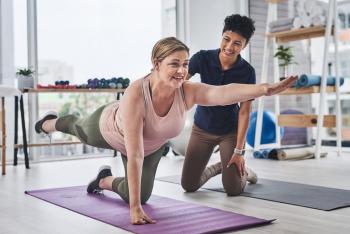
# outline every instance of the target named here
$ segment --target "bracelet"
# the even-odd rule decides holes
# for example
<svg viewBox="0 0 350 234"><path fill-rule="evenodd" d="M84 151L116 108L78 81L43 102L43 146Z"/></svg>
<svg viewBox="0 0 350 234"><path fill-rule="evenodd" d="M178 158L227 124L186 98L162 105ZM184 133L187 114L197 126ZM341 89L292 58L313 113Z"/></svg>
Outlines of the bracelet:
<svg viewBox="0 0 350 234"><path fill-rule="evenodd" d="M244 156L245 152L245 149L239 149L235 148L234 151L234 153L240 155L240 156Z"/></svg>

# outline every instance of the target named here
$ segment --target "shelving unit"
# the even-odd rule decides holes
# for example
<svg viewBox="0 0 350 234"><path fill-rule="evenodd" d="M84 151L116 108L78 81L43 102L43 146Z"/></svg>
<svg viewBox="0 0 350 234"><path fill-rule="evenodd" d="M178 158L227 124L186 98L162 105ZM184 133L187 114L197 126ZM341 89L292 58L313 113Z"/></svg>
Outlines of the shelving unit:
<svg viewBox="0 0 350 234"><path fill-rule="evenodd" d="M124 93L125 89L114 89L110 88L102 89L55 89L43 88L39 89L35 88L37 89L30 89L24 92L33 93L89 93L93 92L94 93L115 93L117 94L122 93L120 94Z"/></svg>
<svg viewBox="0 0 350 234"><path fill-rule="evenodd" d="M282 95L298 95L305 94L320 93L320 89L321 90L319 86L310 86L312 87L298 88L290 88L279 94ZM328 93L332 93L336 92L336 87L334 86L327 86L326 88L326 92Z"/></svg>
<svg viewBox="0 0 350 234"><path fill-rule="evenodd" d="M258 110L256 126L254 150L258 150L264 147L281 147L280 126L297 127L317 127L316 146L315 157L319 158L321 153L322 127L336 127L337 133L337 151L339 156L341 152L341 122L340 99L339 89L340 83L338 72L338 45L336 36L337 34L337 24L333 24L337 15L337 4L336 0L329 0L328 7L327 25L307 28L295 29L281 32L269 33L269 23L277 19L277 3L286 1L268 0L268 11L267 16L266 31L262 69L261 83L266 83L268 75L268 62L271 49L276 52L277 44L300 40L309 39L317 37L325 37L324 48L323 67L322 71L321 86L316 86L304 88L289 88L280 95L295 95L320 93L319 107L317 115L280 115L280 104L279 95L274 96L275 108L275 113L278 118L278 127L276 127L276 144L261 145L262 118L264 109L264 99L260 98L258 102ZM326 86L328 57L330 40L332 35L334 36L335 54L335 69L336 83L335 87ZM336 92L336 115L325 115L324 107L326 100L326 94L332 92ZM274 81L278 82L279 78L278 67L278 59L274 57Z"/></svg>
<svg viewBox="0 0 350 234"><path fill-rule="evenodd" d="M277 44L278 43L284 43L294 41L319 37L323 37L325 34L325 27L323 26L316 26L316 27L293 29L288 31L284 31L272 33L267 33L267 37L275 38Z"/></svg>

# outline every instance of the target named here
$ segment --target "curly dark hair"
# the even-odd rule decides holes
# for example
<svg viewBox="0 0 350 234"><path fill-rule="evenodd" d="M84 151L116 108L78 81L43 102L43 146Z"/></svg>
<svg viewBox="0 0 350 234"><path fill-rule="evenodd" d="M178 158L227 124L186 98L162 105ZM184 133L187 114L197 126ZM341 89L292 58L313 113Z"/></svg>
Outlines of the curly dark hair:
<svg viewBox="0 0 350 234"><path fill-rule="evenodd" d="M254 22L252 19L246 16L242 16L238 14L232 14L234 15L227 16L224 21L224 24L223 33L226 31L231 31L237 33L246 39L247 44L254 33L255 29Z"/></svg>

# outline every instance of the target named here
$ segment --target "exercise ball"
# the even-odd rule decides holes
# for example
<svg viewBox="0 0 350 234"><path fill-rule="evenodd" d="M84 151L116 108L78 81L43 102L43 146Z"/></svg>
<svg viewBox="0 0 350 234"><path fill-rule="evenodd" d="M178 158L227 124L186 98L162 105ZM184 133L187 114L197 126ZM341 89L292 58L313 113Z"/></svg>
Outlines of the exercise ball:
<svg viewBox="0 0 350 234"><path fill-rule="evenodd" d="M194 107L189 111L187 112L186 121L185 120L185 125L181 133L176 137L169 140L169 145L176 154L180 155L185 156L186 151L187 147L190 137L194 120L195 107Z"/></svg>
<svg viewBox="0 0 350 234"><path fill-rule="evenodd" d="M276 143L276 119L274 114L270 112L266 111L263 111L263 119L262 126L261 139L260 144L265 144ZM255 139L256 124L257 118L257 113L256 111L251 113L250 118L250 124L247 132L247 136L246 140L248 144L252 147L254 147ZM282 139L284 132L284 128L280 127L280 134Z"/></svg>

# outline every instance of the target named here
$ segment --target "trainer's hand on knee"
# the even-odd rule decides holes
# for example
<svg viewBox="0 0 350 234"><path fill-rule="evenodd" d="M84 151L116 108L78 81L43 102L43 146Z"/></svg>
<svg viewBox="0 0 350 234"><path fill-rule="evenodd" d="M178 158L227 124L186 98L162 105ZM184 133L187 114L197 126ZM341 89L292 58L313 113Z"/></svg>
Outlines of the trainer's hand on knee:
<svg viewBox="0 0 350 234"><path fill-rule="evenodd" d="M245 161L243 157L239 155L235 154L234 153L227 165L227 168L231 166L233 163L235 167L236 166L237 169L240 177L243 177L245 172Z"/></svg>
<svg viewBox="0 0 350 234"><path fill-rule="evenodd" d="M142 207L137 207L139 208L134 208L130 210L131 222L132 224L137 225L149 224L153 224L157 222L156 221L151 219L143 210Z"/></svg>

